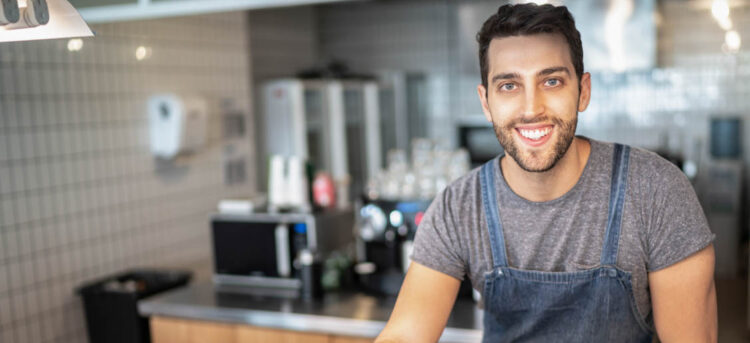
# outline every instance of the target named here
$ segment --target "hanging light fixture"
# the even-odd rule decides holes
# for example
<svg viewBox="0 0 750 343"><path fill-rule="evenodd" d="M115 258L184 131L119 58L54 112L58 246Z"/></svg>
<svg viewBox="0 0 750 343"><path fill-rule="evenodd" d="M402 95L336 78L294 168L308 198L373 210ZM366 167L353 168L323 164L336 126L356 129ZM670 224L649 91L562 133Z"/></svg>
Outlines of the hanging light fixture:
<svg viewBox="0 0 750 343"><path fill-rule="evenodd" d="M80 37L89 37L94 35L86 23L72 5L66 0L0 0L0 42L22 41Z"/></svg>

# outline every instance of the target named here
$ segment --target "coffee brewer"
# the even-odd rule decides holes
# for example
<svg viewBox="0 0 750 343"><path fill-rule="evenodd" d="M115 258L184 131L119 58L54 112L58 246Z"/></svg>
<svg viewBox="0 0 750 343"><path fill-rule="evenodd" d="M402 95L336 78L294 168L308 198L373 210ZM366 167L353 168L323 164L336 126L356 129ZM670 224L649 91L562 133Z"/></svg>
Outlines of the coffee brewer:
<svg viewBox="0 0 750 343"><path fill-rule="evenodd" d="M366 290L389 295L397 295L402 283L410 262L410 256L416 231L419 224L430 202L422 200L408 201L382 200L365 200L357 216L357 231L358 260L363 261L355 267L355 271L358 275L360 283Z"/></svg>

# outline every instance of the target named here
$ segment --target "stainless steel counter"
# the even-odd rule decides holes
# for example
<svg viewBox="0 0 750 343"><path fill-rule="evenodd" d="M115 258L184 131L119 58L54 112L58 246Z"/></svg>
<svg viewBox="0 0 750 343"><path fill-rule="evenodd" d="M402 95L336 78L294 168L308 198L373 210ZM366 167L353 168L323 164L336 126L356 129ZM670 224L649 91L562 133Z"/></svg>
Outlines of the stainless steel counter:
<svg viewBox="0 0 750 343"><path fill-rule="evenodd" d="M192 319L233 323L241 323L256 326L298 331L322 333L337 335L369 337L376 337L385 325L395 302L394 297L378 297L361 293L332 293L319 300L305 301L301 299L248 293L219 291L212 283L204 282L171 291L140 301L138 305L139 311L144 316L158 315ZM482 334L482 313L471 300L457 300L440 342L480 342Z"/></svg>

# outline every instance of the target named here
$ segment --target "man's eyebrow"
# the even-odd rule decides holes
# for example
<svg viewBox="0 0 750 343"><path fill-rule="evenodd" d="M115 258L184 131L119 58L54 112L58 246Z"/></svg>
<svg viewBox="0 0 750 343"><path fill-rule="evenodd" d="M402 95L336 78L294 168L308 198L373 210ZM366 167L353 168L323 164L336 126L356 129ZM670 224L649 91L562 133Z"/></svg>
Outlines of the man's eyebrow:
<svg viewBox="0 0 750 343"><path fill-rule="evenodd" d="M500 80L513 79L519 79L521 78L519 74L517 73L500 73L502 74L497 74L493 76L491 80L491 84L493 84Z"/></svg>
<svg viewBox="0 0 750 343"><path fill-rule="evenodd" d="M552 67L544 69L537 73L537 76L545 76L556 73L561 72L563 72L570 76L570 72L568 68L566 67L560 66L558 67Z"/></svg>

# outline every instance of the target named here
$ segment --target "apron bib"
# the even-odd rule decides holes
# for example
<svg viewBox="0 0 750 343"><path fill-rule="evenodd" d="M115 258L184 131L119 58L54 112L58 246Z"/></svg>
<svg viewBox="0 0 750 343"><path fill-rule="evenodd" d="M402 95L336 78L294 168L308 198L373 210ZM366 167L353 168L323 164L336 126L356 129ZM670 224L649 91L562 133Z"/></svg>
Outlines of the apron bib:
<svg viewBox="0 0 750 343"><path fill-rule="evenodd" d="M504 237L496 199L493 160L482 166L480 176L483 208L487 223L493 260L493 270L485 274L484 295L485 306L483 342L651 342L653 333L652 326L638 314L632 287L630 273L616 267L623 204L626 190L630 147L615 144L613 167L607 224L600 264L597 268L572 272L547 272L515 269L508 266Z"/></svg>

